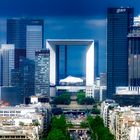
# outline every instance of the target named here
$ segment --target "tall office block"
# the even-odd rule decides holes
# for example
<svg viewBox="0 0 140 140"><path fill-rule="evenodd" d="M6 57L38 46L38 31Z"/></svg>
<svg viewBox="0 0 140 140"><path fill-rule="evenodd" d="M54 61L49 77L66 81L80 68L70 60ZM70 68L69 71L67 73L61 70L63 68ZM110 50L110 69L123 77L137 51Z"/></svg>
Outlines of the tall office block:
<svg viewBox="0 0 140 140"><path fill-rule="evenodd" d="M21 78L19 82L21 83L20 88L21 88L21 92L22 92L24 96L25 97L23 98L28 97L35 94L34 89L35 91L35 65L34 61L29 59L21 58L20 60L19 67L20 77L21 75L20 79Z"/></svg>
<svg viewBox="0 0 140 140"><path fill-rule="evenodd" d="M140 25L138 26L134 26L131 28L131 32L128 34L129 48L129 86L130 90L137 90L139 93L140 83Z"/></svg>
<svg viewBox="0 0 140 140"><path fill-rule="evenodd" d="M1 54L2 62L1 60L2 66L2 70L1 68L2 76L2 85L5 86L10 86L11 84L11 70L14 69L14 58L15 48L13 44L2 44L1 47Z"/></svg>
<svg viewBox="0 0 140 140"><path fill-rule="evenodd" d="M127 34L128 34L130 30L129 26L133 25L133 8L108 8L107 19L107 94L108 98L112 98L112 96L115 92L117 86L128 86L128 47Z"/></svg>
<svg viewBox="0 0 140 140"><path fill-rule="evenodd" d="M35 94L38 95L44 95L49 97L50 95L49 96L50 90L50 51L46 49L38 51L35 52Z"/></svg>
<svg viewBox="0 0 140 140"><path fill-rule="evenodd" d="M44 31L44 25L43 20L37 19L20 18L17 18L13 19L8 19L7 22L7 43L10 44L15 44L15 68L19 67L19 63L20 57L26 57L30 59L34 58L35 54L35 50L37 49L41 49L43 45L43 41L44 35L43 37Z"/></svg>
<svg viewBox="0 0 140 140"><path fill-rule="evenodd" d="M37 50L41 50L43 45L43 21L36 21L41 24L37 25L27 25L26 32L26 39L27 43L26 46L27 44L26 49L26 56L28 59L35 60L35 51Z"/></svg>
<svg viewBox="0 0 140 140"><path fill-rule="evenodd" d="M22 19L8 19L7 22L7 44L14 44L15 46L15 67L18 67L19 65L19 59L21 56L25 57L26 55L26 20Z"/></svg>
<svg viewBox="0 0 140 140"><path fill-rule="evenodd" d="M12 78L11 82L12 86L15 86L18 90L20 95L20 99L19 99L21 103L23 103L26 96L27 97L28 97L35 94L34 89L35 91L35 64L33 60L31 60L24 58L20 58L19 68L15 69L12 70Z"/></svg>

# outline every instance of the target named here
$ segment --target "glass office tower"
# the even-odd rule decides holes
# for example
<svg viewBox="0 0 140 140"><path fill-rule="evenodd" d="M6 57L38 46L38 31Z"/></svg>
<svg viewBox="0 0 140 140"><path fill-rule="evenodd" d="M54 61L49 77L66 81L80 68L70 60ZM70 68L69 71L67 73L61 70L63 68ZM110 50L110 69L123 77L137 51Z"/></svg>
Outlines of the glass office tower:
<svg viewBox="0 0 140 140"><path fill-rule="evenodd" d="M43 49L45 50L36 51L35 54L35 94L38 95L48 96L49 98L50 94L50 51L47 49Z"/></svg>
<svg viewBox="0 0 140 140"><path fill-rule="evenodd" d="M35 64L33 60L30 60L23 57L24 58L20 58L19 67L20 68L14 69L13 69L11 73L12 77L11 82L12 86L15 86L18 90L19 93L17 94L21 95L19 97L20 102L23 103L24 103L25 96L26 97L28 97L35 94Z"/></svg>
<svg viewBox="0 0 140 140"><path fill-rule="evenodd" d="M13 44L2 44L1 47L0 51L1 53L1 67L0 65L1 69L1 76L2 74L1 82L2 86L11 86L11 70L14 69L14 58L15 48Z"/></svg>
<svg viewBox="0 0 140 140"><path fill-rule="evenodd" d="M35 50L38 49L42 49L43 45L44 35L44 21L40 19L36 19L20 18L17 18L13 19L8 19L7 22L7 43L10 44L14 44L15 46L15 68L19 67L19 63L20 57L26 57L30 59L34 58L35 54ZM32 54L30 53L32 50Z"/></svg>
<svg viewBox="0 0 140 140"><path fill-rule="evenodd" d="M131 31L128 35L129 49L129 86L130 90L137 90L139 93L140 85L140 26L135 26L133 27L132 27Z"/></svg>
<svg viewBox="0 0 140 140"><path fill-rule="evenodd" d="M30 21L30 22L26 27L26 57L31 60L35 60L35 51L37 50L41 50L43 46L43 21L41 20L33 20L35 21Z"/></svg>
<svg viewBox="0 0 140 140"><path fill-rule="evenodd" d="M113 94L115 94L116 88L118 86L128 86L128 43L127 36L130 30L129 26L133 25L133 8L108 8L107 15L107 94L108 98L112 98Z"/></svg>

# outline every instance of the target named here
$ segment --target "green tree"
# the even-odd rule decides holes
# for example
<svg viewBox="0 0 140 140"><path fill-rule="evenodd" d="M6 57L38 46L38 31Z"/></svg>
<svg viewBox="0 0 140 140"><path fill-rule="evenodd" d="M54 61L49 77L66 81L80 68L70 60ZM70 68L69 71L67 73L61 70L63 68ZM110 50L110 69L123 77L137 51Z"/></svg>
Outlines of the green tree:
<svg viewBox="0 0 140 140"><path fill-rule="evenodd" d="M48 135L46 140L70 140L70 136L67 130L68 124L67 126L66 120L64 115L62 115L59 117L54 116L52 119L51 128Z"/></svg>
<svg viewBox="0 0 140 140"><path fill-rule="evenodd" d="M24 122L19 122L19 125L24 126Z"/></svg>
<svg viewBox="0 0 140 140"><path fill-rule="evenodd" d="M67 127L65 117L66 116L62 115L59 117L61 118L53 117L52 121L52 125L51 128L54 129L60 129L63 133L67 133L66 132ZM62 124L63 124L63 125L62 126Z"/></svg>
<svg viewBox="0 0 140 140"><path fill-rule="evenodd" d="M38 121L36 120L37 121L33 122L34 127L35 126L39 126L40 125Z"/></svg>
<svg viewBox="0 0 140 140"><path fill-rule="evenodd" d="M85 102L85 97L86 99L85 94L83 91L79 91L77 94L77 100L78 104L84 104Z"/></svg>
<svg viewBox="0 0 140 140"><path fill-rule="evenodd" d="M92 114L100 114L100 110L96 108L93 108L91 111Z"/></svg>
<svg viewBox="0 0 140 140"><path fill-rule="evenodd" d="M66 137L60 129L52 129L54 130L50 131L46 140L66 140L67 138Z"/></svg>
<svg viewBox="0 0 140 140"><path fill-rule="evenodd" d="M88 128L89 126L87 122L83 121L80 123L80 127L83 128Z"/></svg>
<svg viewBox="0 0 140 140"><path fill-rule="evenodd" d="M54 98L54 104L66 104L66 105L70 104L70 100L71 102L70 97L70 93L62 93L62 94Z"/></svg>
<svg viewBox="0 0 140 140"><path fill-rule="evenodd" d="M84 104L88 105L92 105L96 103L95 102L94 98L88 97L86 97L84 92L83 91L79 91L77 94L77 100L78 104L84 105Z"/></svg>
<svg viewBox="0 0 140 140"><path fill-rule="evenodd" d="M94 118L90 116L88 116L88 120L87 118L91 131L92 131L91 137L92 136L93 139L104 140L115 140L114 136L111 134L108 128L104 126L102 118L99 116L97 116Z"/></svg>
<svg viewBox="0 0 140 140"><path fill-rule="evenodd" d="M88 105L92 105L96 103L95 102L94 98L90 97L86 97L85 99L85 103Z"/></svg>

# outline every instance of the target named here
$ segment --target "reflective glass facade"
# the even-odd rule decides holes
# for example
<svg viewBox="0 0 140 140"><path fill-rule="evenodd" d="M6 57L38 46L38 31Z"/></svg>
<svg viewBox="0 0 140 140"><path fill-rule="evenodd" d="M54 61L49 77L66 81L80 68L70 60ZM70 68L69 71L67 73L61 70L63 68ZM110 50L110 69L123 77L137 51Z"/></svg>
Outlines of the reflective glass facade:
<svg viewBox="0 0 140 140"><path fill-rule="evenodd" d="M133 25L133 8L108 8L107 19L107 94L108 98L112 98L112 95L115 94L116 87L119 86L128 86L128 43L127 36L130 30L129 26Z"/></svg>
<svg viewBox="0 0 140 140"><path fill-rule="evenodd" d="M33 50L33 45L35 49L37 48L41 49L43 47L44 33L44 24L43 20L38 19L34 19L18 18L20 19L16 18L14 19L8 19L7 22L7 43L10 44L14 44L15 46L15 68L19 67L19 63L20 57L26 57L27 54L30 59L29 55L31 50ZM40 32L37 32L38 28L40 29ZM29 49L27 50L27 47ZM32 59L32 56L31 57Z"/></svg>
<svg viewBox="0 0 140 140"><path fill-rule="evenodd" d="M128 36L129 46L129 86L132 91L134 89L139 91L140 83L140 27L133 27L131 31Z"/></svg>
<svg viewBox="0 0 140 140"><path fill-rule="evenodd" d="M23 19L8 19L7 22L7 44L14 44L15 46L15 67L18 67L19 65L19 61L20 57L25 57L26 55L26 27L27 21Z"/></svg>
<svg viewBox="0 0 140 140"><path fill-rule="evenodd" d="M13 69L11 75L12 73L12 81L11 79L12 86L14 86L18 89L20 96L20 102L23 103L26 96L27 97L35 94L35 67L34 61L28 59L22 58L20 58L19 68L15 69Z"/></svg>
<svg viewBox="0 0 140 140"><path fill-rule="evenodd" d="M49 97L50 95L49 96L50 90L50 77L49 79L50 75L49 77L50 71L50 51L48 50L39 50L41 51L36 51L35 54L35 94L38 95L44 95Z"/></svg>
<svg viewBox="0 0 140 140"><path fill-rule="evenodd" d="M2 86L10 86L11 84L11 70L14 69L14 58L15 48L13 44L2 44L1 47L0 51L1 53L1 67L0 65L1 69L1 76L2 74L1 82Z"/></svg>
<svg viewBox="0 0 140 140"><path fill-rule="evenodd" d="M42 25L27 25L26 30L26 42L27 40L26 49L26 56L28 59L35 60L35 51L37 50L41 50L43 45L42 38L43 40L43 33L42 35L43 29Z"/></svg>

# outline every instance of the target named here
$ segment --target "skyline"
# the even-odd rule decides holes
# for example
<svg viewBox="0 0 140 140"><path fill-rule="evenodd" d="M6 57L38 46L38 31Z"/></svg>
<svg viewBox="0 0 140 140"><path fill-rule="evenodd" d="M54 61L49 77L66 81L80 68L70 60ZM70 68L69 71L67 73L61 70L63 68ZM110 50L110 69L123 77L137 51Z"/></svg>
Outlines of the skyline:
<svg viewBox="0 0 140 140"><path fill-rule="evenodd" d="M15 0L11 2L10 0L4 0L6 1L1 1L0 8L0 43L6 43L6 19L8 18L19 17L31 17L36 18L36 17L45 19L45 30L44 39L91 39L98 40L99 42L99 71L102 72L106 72L106 48L107 40L106 42L107 36L106 38L107 30L106 22L107 8L110 7L119 7L123 6L126 7L131 6L129 7L134 7L134 15L137 16L140 14L140 10L138 4L139 6L140 2L137 0L130 1L130 0L107 0L105 1L106 2L94 0L96 1L90 0L85 1L83 0L77 0L76 2L73 0L68 0L67 2L63 0L56 1L54 0L34 0L26 1L28 0L21 1ZM7 6L9 8L3 8ZM102 4L99 3L102 2Z"/></svg>

